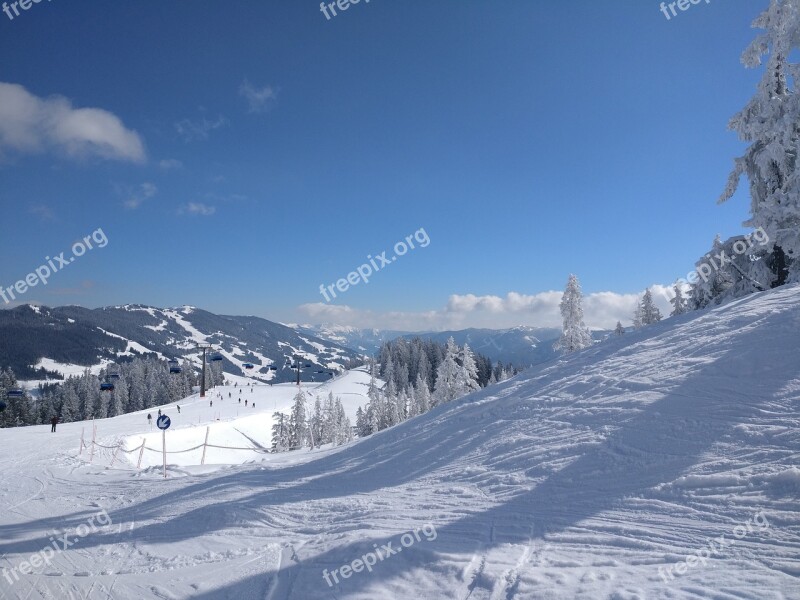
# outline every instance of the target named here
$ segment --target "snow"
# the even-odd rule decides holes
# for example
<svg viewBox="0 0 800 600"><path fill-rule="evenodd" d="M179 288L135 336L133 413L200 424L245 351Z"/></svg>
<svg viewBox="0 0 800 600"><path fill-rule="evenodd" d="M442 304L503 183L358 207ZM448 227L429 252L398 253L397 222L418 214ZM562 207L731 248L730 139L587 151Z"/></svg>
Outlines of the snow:
<svg viewBox="0 0 800 600"><path fill-rule="evenodd" d="M88 367L83 365L78 365L67 363L61 363L49 358L42 358L33 366L34 370L44 368L45 370L58 373L65 378L72 376L82 376L87 369L94 375L98 375L103 368L110 362L105 360L99 364Z"/></svg>
<svg viewBox="0 0 800 600"><path fill-rule="evenodd" d="M133 452L110 466L115 441L126 439L131 448L149 432L142 412L97 422L100 447L89 464L86 450L78 456L80 431L90 423L64 424L52 435L46 427L0 430L0 520L1 592L8 598L221 599L320 599L597 600L693 599L784 600L800 598L800 474L798 470L800 377L796 352L800 318L800 287L790 286L744 298L713 310L682 315L608 340L441 407L422 416L343 447L278 454L219 455L203 468L171 454L167 480L156 462L137 472ZM266 440L266 413L281 405L284 386L273 386L271 407L269 386L257 386L259 412L245 417L226 398L214 404L222 420L212 421L211 408L189 398L167 435L168 449L192 443L211 426L211 440ZM16 568L66 533L78 542L12 583ZM363 370L330 384L362 395L366 388ZM390 547L369 571L341 570L385 546ZM85 523L105 510L111 523L91 530ZM405 533L436 530L407 546ZM336 571L339 581L329 588L323 574Z"/></svg>

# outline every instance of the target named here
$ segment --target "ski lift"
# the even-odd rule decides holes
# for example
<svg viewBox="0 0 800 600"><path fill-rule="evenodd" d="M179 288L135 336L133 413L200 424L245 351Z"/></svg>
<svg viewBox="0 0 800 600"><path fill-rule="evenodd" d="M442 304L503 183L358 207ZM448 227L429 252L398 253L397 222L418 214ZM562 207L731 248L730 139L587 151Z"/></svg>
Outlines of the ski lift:
<svg viewBox="0 0 800 600"><path fill-rule="evenodd" d="M5 402L0 401L0 412L4 411L7 405L6 406Z"/></svg>
<svg viewBox="0 0 800 600"><path fill-rule="evenodd" d="M24 396L24 393L22 389L18 388L13 388L8 390L7 395L10 398L20 398Z"/></svg>
<svg viewBox="0 0 800 600"><path fill-rule="evenodd" d="M221 353L217 352L216 352L212 354L211 353L210 360L214 362L218 362L223 360L223 357Z"/></svg>
<svg viewBox="0 0 800 600"><path fill-rule="evenodd" d="M105 382L100 384L100 390L104 392L107 391L113 391L115 388L114 384L109 382Z"/></svg>
<svg viewBox="0 0 800 600"><path fill-rule="evenodd" d="M318 374L322 374L326 372L323 370L317 370L316 373Z"/></svg>
<svg viewBox="0 0 800 600"><path fill-rule="evenodd" d="M250 363L244 363L243 366L246 369L251 370L254 368L254 364Z"/></svg>
<svg viewBox="0 0 800 600"><path fill-rule="evenodd" d="M313 366L309 363L306 363L305 366L305 368L310 368Z"/></svg>
<svg viewBox="0 0 800 600"><path fill-rule="evenodd" d="M172 360L170 361L169 362L169 372L172 374L179 374L183 371L179 364L177 360Z"/></svg>
<svg viewBox="0 0 800 600"><path fill-rule="evenodd" d="M111 380L112 379L118 379L120 378L120 374L116 372L112 373L110 375Z"/></svg>
<svg viewBox="0 0 800 600"><path fill-rule="evenodd" d="M271 371L277 371L277 367L273 366L270 366L269 369Z"/></svg>

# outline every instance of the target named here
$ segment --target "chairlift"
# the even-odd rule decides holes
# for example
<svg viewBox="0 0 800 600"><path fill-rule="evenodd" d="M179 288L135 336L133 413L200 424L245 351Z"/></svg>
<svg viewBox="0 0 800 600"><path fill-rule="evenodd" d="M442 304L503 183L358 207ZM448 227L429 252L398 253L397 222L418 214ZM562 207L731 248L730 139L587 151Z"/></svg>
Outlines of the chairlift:
<svg viewBox="0 0 800 600"><path fill-rule="evenodd" d="M216 352L212 354L211 353L210 360L214 362L218 362L223 360L223 357L221 353L217 352Z"/></svg>
<svg viewBox="0 0 800 600"><path fill-rule="evenodd" d="M306 363L305 366L305 368L310 368L313 366L309 363Z"/></svg>
<svg viewBox="0 0 800 600"><path fill-rule="evenodd" d="M20 398L24 396L24 393L22 389L18 388L13 388L8 390L7 395L10 398Z"/></svg>
<svg viewBox="0 0 800 600"><path fill-rule="evenodd" d="M100 388L100 390L104 392L107 391L113 391L115 388L114 384L109 382L104 382L106 383L101 383Z"/></svg>
<svg viewBox="0 0 800 600"><path fill-rule="evenodd" d="M251 370L254 368L254 364L250 363L244 363L243 366L246 369Z"/></svg>
<svg viewBox="0 0 800 600"><path fill-rule="evenodd" d="M269 369L271 371L276 371L277 369L278 368L274 366L270 366Z"/></svg>
<svg viewBox="0 0 800 600"><path fill-rule="evenodd" d="M169 366L169 370L170 374L179 374L182 372L182 368L179 364L177 360L172 360L168 362Z"/></svg>
<svg viewBox="0 0 800 600"><path fill-rule="evenodd" d="M0 401L0 412L4 411L6 407L7 406L5 402Z"/></svg>

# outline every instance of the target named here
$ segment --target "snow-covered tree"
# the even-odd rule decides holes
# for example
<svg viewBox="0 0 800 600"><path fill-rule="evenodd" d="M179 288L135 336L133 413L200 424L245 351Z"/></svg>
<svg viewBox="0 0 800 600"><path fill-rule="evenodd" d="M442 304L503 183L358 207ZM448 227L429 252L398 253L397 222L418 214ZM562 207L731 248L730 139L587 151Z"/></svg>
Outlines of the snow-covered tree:
<svg viewBox="0 0 800 600"><path fill-rule="evenodd" d="M458 355L458 361L461 367L458 379L459 396L465 395L474 391L480 389L477 367L473 353L466 342Z"/></svg>
<svg viewBox="0 0 800 600"><path fill-rule="evenodd" d="M421 370L417 376L417 380L414 389L413 401L414 407L413 411L415 415L419 415L424 414L430 410L431 406L431 397L426 378Z"/></svg>
<svg viewBox="0 0 800 600"><path fill-rule="evenodd" d="M636 305L634 312L633 319L633 325L634 329L638 330L642 328L644 324L643 321L643 315L641 301L639 301Z"/></svg>
<svg viewBox="0 0 800 600"><path fill-rule="evenodd" d="M770 6L754 21L753 26L763 30L743 53L742 62L748 69L762 66L766 54L765 69L755 94L741 112L732 118L728 127L737 132L741 140L751 143L743 155L735 160L734 169L719 202L724 202L733 196L743 174L750 180L750 219L743 224L747 227L763 230L769 241L762 249L763 255L743 263L745 278L757 282L766 289L787 283L800 281L800 165L798 161L798 147L800 140L800 98L795 86L800 78L800 65L789 60L795 50L800 47L800 6L797 0L771 0ZM763 262L758 273L752 272L759 262ZM737 291L742 295L753 288Z"/></svg>
<svg viewBox="0 0 800 600"><path fill-rule="evenodd" d="M674 296L670 301L673 307L673 309L670 316L677 316L685 313L689 311L688 300L683 294L681 286L676 283L673 287Z"/></svg>
<svg viewBox="0 0 800 600"><path fill-rule="evenodd" d="M459 383L459 378L463 378L461 366L456 361L459 351L458 347L455 343L454 338L450 337L447 342L445 355L441 363L437 369L435 386L432 398L432 406L437 406L451 401L459 397L463 390L463 382Z"/></svg>
<svg viewBox="0 0 800 600"><path fill-rule="evenodd" d="M578 351L592 345L593 341L590 333L583 321L582 296L580 285L577 278L574 274L570 274L566 288L560 303L560 308L563 324L562 335L553 348L566 354Z"/></svg>
<svg viewBox="0 0 800 600"><path fill-rule="evenodd" d="M294 402L291 411L289 425L289 442L291 451L309 445L309 431L306 419L306 410L305 406L306 400L304 392L300 389L294 398Z"/></svg>
<svg viewBox="0 0 800 600"><path fill-rule="evenodd" d="M662 317L660 310L656 306L650 289L647 289L644 294L641 301L641 320L643 325L650 325L655 323L661 321Z"/></svg>
<svg viewBox="0 0 800 600"><path fill-rule="evenodd" d="M277 412L273 414L272 439L272 447L274 452L281 452L288 451L291 446L289 421L289 417L283 413Z"/></svg>
<svg viewBox="0 0 800 600"><path fill-rule="evenodd" d="M620 321L618 321L615 329L614 334L619 336L624 334L625 333L625 329L622 325Z"/></svg>

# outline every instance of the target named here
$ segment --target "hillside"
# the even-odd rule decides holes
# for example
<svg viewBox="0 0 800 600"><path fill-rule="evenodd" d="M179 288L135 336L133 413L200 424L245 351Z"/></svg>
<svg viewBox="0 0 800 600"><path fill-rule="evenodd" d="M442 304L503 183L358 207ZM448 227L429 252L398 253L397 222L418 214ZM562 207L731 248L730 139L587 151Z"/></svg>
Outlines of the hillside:
<svg viewBox="0 0 800 600"><path fill-rule="evenodd" d="M97 366L129 357L151 353L161 357L176 358L187 357L195 363L199 362L198 342L212 343L222 353L224 371L279 382L292 381L294 374L287 364L294 354L299 354L313 367L323 369L339 369L359 354L334 343L325 341L308 334L301 334L289 327L256 317L218 315L190 306L168 309L131 305L91 309L74 306L52 308L24 305L11 310L0 311L0 366L12 368L19 379L40 380L82 372L83 367ZM251 362L255 368L246 371L243 366ZM269 371L271 365L277 366L277 370Z"/></svg>
<svg viewBox="0 0 800 600"><path fill-rule="evenodd" d="M107 452L91 466L77 454L81 423L67 424L53 435L44 427L0 431L2 482L0 489L0 552L5 557L0 589L8 598L222 599L502 599L787 599L800 597L800 470L796 467L800 449L800 372L797 365L800 288L792 286L752 296L709 311L691 313L603 343L566 359L553 361L365 439L335 449L264 456L260 462L237 466L175 467L166 481L157 466L138 473L129 462L106 469ZM79 542L11 585L5 575L48 544L53 531L74 531L102 509L111 523L79 538ZM383 548L371 571L342 569ZM130 425L129 435L147 433Z"/></svg>

